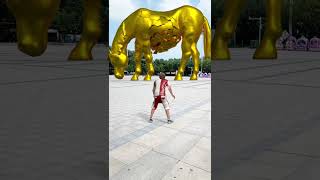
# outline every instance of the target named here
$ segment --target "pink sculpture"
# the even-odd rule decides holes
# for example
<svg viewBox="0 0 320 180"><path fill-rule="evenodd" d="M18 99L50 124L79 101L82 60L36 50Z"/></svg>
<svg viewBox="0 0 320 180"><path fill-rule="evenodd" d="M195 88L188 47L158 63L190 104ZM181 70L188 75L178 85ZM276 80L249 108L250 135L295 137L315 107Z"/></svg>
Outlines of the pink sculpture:
<svg viewBox="0 0 320 180"><path fill-rule="evenodd" d="M290 36L287 41L285 45L285 49L290 50L295 50L296 48L297 41L295 37L294 36Z"/></svg>
<svg viewBox="0 0 320 180"><path fill-rule="evenodd" d="M309 51L320 51L320 39L315 36L310 40L309 45Z"/></svg>
<svg viewBox="0 0 320 180"><path fill-rule="evenodd" d="M305 37L303 36L297 40L296 46L296 50L299 51L307 51L308 49L309 40Z"/></svg>

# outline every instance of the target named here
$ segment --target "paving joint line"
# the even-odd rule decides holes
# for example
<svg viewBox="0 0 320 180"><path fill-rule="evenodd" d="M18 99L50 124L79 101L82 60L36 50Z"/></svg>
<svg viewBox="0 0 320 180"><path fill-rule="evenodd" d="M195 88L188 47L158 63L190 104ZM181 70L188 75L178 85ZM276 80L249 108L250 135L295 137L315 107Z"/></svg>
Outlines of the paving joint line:
<svg viewBox="0 0 320 180"><path fill-rule="evenodd" d="M211 173L211 172L206 170L202 168L189 163L182 160L180 160L167 154L163 153L157 151L152 148L151 152L152 151L156 153L159 153L160 154L176 160L177 160L177 161L176 165L178 162L181 162L189 165L196 168L200 169L209 173ZM199 142L195 143L195 145L190 148L183 157L185 157L186 154L191 151L191 149L195 147L197 143ZM199 139L201 139L200 137Z"/></svg>
<svg viewBox="0 0 320 180"><path fill-rule="evenodd" d="M172 159L173 159L177 160L176 165L179 161L180 162L187 164L191 166L202 170L211 174L211 172L204 169L200 167L198 167L194 165L187 162L182 161L183 157L185 157L186 154L192 150L190 149L192 149L198 144L200 139L204 137L205 136L199 136L197 139L199 140L191 147L190 148L184 155L181 160L177 158L161 152L155 150L154 147L150 147L145 145L137 144L139 143L131 142L131 143L135 144L144 148L150 149L150 151L148 153L151 151L152 151L159 154L163 155ZM143 158L143 156L130 163L129 165L133 164L134 163L135 163L142 158Z"/></svg>
<svg viewBox="0 0 320 180"><path fill-rule="evenodd" d="M148 86L152 85L152 82L149 83L151 84L144 84L132 85L128 86L130 85L126 86L120 86L116 87L114 86L111 88L116 88L131 87L137 87ZM174 85L176 87L184 87L182 86L176 86L179 85L189 84L189 82L185 82L187 83L177 83L175 84L171 83L171 85ZM192 86L187 86L190 87L194 87ZM212 82L210 81L209 81L210 83ZM208 84L208 82L205 83Z"/></svg>
<svg viewBox="0 0 320 180"><path fill-rule="evenodd" d="M105 77L105 74L97 74L95 75L78 76L71 77L57 78L42 79L38 80L37 80L17 81L13 82L0 83L0 86L13 85L19 84L32 83L42 82L57 81L62 80L79 79L85 78L98 77Z"/></svg>
<svg viewBox="0 0 320 180"><path fill-rule="evenodd" d="M305 85L301 84L293 84L277 83L273 83L263 82L255 81L239 80L223 79L222 79L218 78L220 79L215 79L213 80L221 81L230 82L245 83L259 85L269 85L284 86L295 87L304 88L319 89L320 87L320 86Z"/></svg>
<svg viewBox="0 0 320 180"><path fill-rule="evenodd" d="M257 77L246 79L248 81L257 80L264 79L268 78L277 77L283 76L291 74L295 74L309 71L319 70L320 68L320 67L316 67L312 68L304 69L302 70L290 71L279 73L278 74L266 75L258 77Z"/></svg>
<svg viewBox="0 0 320 180"><path fill-rule="evenodd" d="M69 63L67 64L61 64L64 65L85 65L89 64L89 63L94 65L101 64L107 64L108 61L101 63L100 60L86 61L87 62L81 61L75 61L73 62L65 60L48 60L44 61L42 60L29 59L25 60L12 60L0 61L0 64L7 64L7 63L11 64L20 65L37 64L55 63ZM70 64L72 63L78 63L76 64Z"/></svg>
<svg viewBox="0 0 320 180"><path fill-rule="evenodd" d="M56 66L41 66L27 65L23 65L26 67L39 67L43 68L42 67L46 68L50 68L63 69L79 70L93 71L100 72L106 72L107 70L107 69L105 70L91 69L75 68L70 68L64 67L60 66L62 67Z"/></svg>
<svg viewBox="0 0 320 180"><path fill-rule="evenodd" d="M194 144L184 155L181 159L181 160L178 161L180 161L187 164L192 166L203 170L207 172L212 173L206 170L191 164L189 164L189 163L182 160L183 159L186 155L187 154L191 151L191 149L195 148L196 146L199 142L201 138L204 138L204 136L199 136L197 139L199 140L195 143ZM211 150L211 147L210 148Z"/></svg>
<svg viewBox="0 0 320 180"><path fill-rule="evenodd" d="M290 173L280 180L288 180L288 177L294 174L295 173L299 172L300 171L302 170L300 169L304 169L304 170L308 169L308 165L310 162L309 163L310 159L306 160L305 160L299 165Z"/></svg>
<svg viewBox="0 0 320 180"><path fill-rule="evenodd" d="M259 66L247 67L239 68L229 69L218 71L214 71L214 73L219 73L230 72L235 71L250 70L262 68L266 68L274 66L292 65L296 64L307 63L311 62L315 62L319 61L318 59L314 59L312 60L307 61L303 60L305 61L291 62L285 63L275 64L265 65Z"/></svg>
<svg viewBox="0 0 320 180"><path fill-rule="evenodd" d="M308 118L305 118L301 120L298 120L291 125L291 127L286 127L288 128L280 130L277 132L272 134L271 136L263 138L263 139L248 146L237 152L236 152L226 160L225 159L225 164L218 168L218 172L216 172L220 175L228 172L228 168L229 169L239 164L238 160L239 161L246 161L250 160L258 154L267 150L270 150L270 147L281 144L281 143L289 141L290 138L293 138L298 136L309 130L316 128L316 126L320 123L318 120L320 116L319 114L310 114ZM308 123L305 122L308 121Z"/></svg>
<svg viewBox="0 0 320 180"><path fill-rule="evenodd" d="M294 155L298 157L304 157L314 159L320 159L320 156L318 155L313 155L302 153L298 153L290 152L275 150L271 148L272 149L266 149L267 151L279 153L284 154L290 155Z"/></svg>

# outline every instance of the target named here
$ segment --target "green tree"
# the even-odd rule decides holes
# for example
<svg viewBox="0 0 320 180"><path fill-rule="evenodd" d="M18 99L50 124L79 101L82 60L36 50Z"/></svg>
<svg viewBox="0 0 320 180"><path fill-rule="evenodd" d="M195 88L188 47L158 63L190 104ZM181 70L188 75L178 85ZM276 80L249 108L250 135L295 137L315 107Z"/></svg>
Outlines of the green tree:
<svg viewBox="0 0 320 180"><path fill-rule="evenodd" d="M310 0L306 1L302 0L294 0L293 11L293 35L299 37L304 34L307 38L311 38L314 36L320 36L320 0ZM238 45L242 45L242 42L246 46L250 45L250 40L257 39L259 30L258 21L249 21L248 18L249 16L256 17L263 17L263 30L264 30L266 14L266 6L265 1L261 0L248 0L247 4L242 12L237 26L236 33L237 41ZM216 0L212 0L213 8L212 12L214 17L213 18L213 28L216 23L215 21L222 19L224 8L224 1ZM282 6L282 25L283 29L288 31L289 21L289 0L284 0ZM299 33L296 33L298 29Z"/></svg>
<svg viewBox="0 0 320 180"><path fill-rule="evenodd" d="M9 10L7 7L7 5L6 1L0 1L0 23L1 21L8 22L14 22L15 20L14 16L13 15Z"/></svg>
<svg viewBox="0 0 320 180"><path fill-rule="evenodd" d="M80 34L82 30L82 24L83 10L83 0L64 0L66 1L61 1L60 7L57 13L53 22L52 27L59 30L59 31L63 33Z"/></svg>
<svg viewBox="0 0 320 180"><path fill-rule="evenodd" d="M134 58L135 52L130 50L128 50L128 66L127 71L130 72L134 72L135 70L135 63Z"/></svg>
<svg viewBox="0 0 320 180"><path fill-rule="evenodd" d="M318 0L312 0L304 1L300 0L296 0L294 1L293 12L293 32L297 33L296 32L297 28L298 28L300 32L299 35L304 35L308 37L309 38L311 38L316 35L320 36L320 1Z"/></svg>
<svg viewBox="0 0 320 180"><path fill-rule="evenodd" d="M85 0L63 0L65 1L61 1L60 7L56 15L52 25L52 28L58 29L61 33L80 34L82 31L83 17L84 13L83 2ZM106 1L102 1L102 9L100 9L101 13L100 24L102 29L102 33L99 39L106 43L108 33L107 32L106 23L107 25L108 19L105 13L106 8L107 4Z"/></svg>
<svg viewBox="0 0 320 180"><path fill-rule="evenodd" d="M192 60L190 59L189 61L188 59L185 70L185 75L187 75L191 74L191 68L192 70L194 66Z"/></svg>
<svg viewBox="0 0 320 180"><path fill-rule="evenodd" d="M207 73L211 73L211 65L212 61L210 60L205 59L204 61L203 59L202 66L202 71Z"/></svg>
<svg viewBox="0 0 320 180"><path fill-rule="evenodd" d="M173 61L173 69L176 70L179 68L180 60L181 59L176 59L176 57Z"/></svg>

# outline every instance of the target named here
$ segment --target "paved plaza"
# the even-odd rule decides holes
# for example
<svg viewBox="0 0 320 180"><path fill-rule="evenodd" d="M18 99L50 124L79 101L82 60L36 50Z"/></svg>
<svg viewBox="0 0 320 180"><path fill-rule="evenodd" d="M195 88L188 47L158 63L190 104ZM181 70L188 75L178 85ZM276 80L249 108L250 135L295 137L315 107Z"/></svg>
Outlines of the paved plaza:
<svg viewBox="0 0 320 180"><path fill-rule="evenodd" d="M109 176L111 180L166 180L172 179L183 180L211 180L211 78L201 78L197 81L190 81L188 77L184 77L184 81L173 81L174 76L166 76L172 85L173 91L176 96L176 100L167 98L171 106L172 119L175 123L169 124L166 123L166 118L163 106L160 103L154 116L154 123L148 122L153 99L152 91L153 81L159 78L153 75L152 81L130 81L131 76L127 76L122 80L118 80L111 76L109 78L109 171Z"/></svg>
<svg viewBox="0 0 320 180"><path fill-rule="evenodd" d="M105 84L106 80L106 60L105 56L106 48L101 45L96 46L93 51L94 60L89 62L73 62L67 61L68 54L75 45L49 45L47 50L41 57L31 57L19 52L15 44L4 44L0 43L0 157L0 180L22 180L26 179L39 180L105 180L105 166L107 145L106 140L106 102L107 88Z"/></svg>
<svg viewBox="0 0 320 180"><path fill-rule="evenodd" d="M106 49L102 44L93 49L94 60L89 62L70 62L66 60L74 45L49 45L47 51L40 57L30 57L17 50L16 44L0 44L0 98L0 179L17 180L26 179L43 180L69 179L86 180L107 179L104 175L107 150L107 114L109 110L109 171L111 179L119 180L136 179L176 179L205 180L212 176L217 180L318 180L320 175L320 100L319 96L320 84L320 52L279 51L279 60L269 61L255 61L251 59L253 49L232 49L233 60L224 62L214 62L212 88L210 80L189 81L187 77L182 81L171 81L177 97L172 103L173 124L166 124L164 109L159 105L152 124L147 122L152 101L152 82L140 81L130 81L130 76L126 76L124 80L117 80L112 76L106 77L107 66L105 57ZM213 156L213 171L210 170L210 151ZM109 92L109 107L106 107L106 97ZM108 79L110 84L108 89L106 84ZM210 120L210 110L214 114ZM209 128L212 123L214 129Z"/></svg>
<svg viewBox="0 0 320 180"><path fill-rule="evenodd" d="M280 51L278 59L273 61L259 60L252 60L253 50L249 49L232 49L233 60L225 62L218 61L214 63L213 84L213 98L212 105L213 121L216 125L212 131L214 136L213 153L213 176L215 180L318 180L320 176L320 108L320 52Z"/></svg>

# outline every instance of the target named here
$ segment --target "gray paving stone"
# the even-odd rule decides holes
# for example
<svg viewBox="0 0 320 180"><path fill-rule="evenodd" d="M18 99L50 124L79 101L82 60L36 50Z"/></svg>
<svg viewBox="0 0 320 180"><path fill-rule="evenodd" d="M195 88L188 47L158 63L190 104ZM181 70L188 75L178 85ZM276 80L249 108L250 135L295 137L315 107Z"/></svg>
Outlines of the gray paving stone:
<svg viewBox="0 0 320 180"><path fill-rule="evenodd" d="M145 146L143 146L133 143L129 142L127 143L116 149L115 149L109 153L110 157L117 159L127 164L130 164L134 162L143 156L151 150L152 149Z"/></svg>
<svg viewBox="0 0 320 180"><path fill-rule="evenodd" d="M275 167L297 167L304 163L304 162L309 160L313 158L305 156L300 156L296 154L291 153L293 154L282 152L270 151L266 151L258 155L254 158L249 161L253 162L257 162L262 164L269 165Z"/></svg>
<svg viewBox="0 0 320 180"><path fill-rule="evenodd" d="M112 76L109 76L110 90L110 105L109 109L110 115L110 134L112 148L109 148L110 155L124 162L129 163L130 168L124 167L117 173L110 177L110 179L160 179L166 176L171 172L182 177L211 177L211 173L190 165L192 164L184 165L194 167L195 172L189 175L182 173L176 172L176 163L182 160L189 151L198 143L202 136L207 135L210 130L211 118L209 115L211 110L210 103L210 79L200 79L196 82L187 80L183 81L174 81L172 76L167 77L173 86L173 90L176 95L176 99L171 105L171 116L174 121L174 124L167 124L165 112L160 104L154 116L152 124L148 122L149 115L153 99L151 90L153 81L130 81L131 76L125 76L123 80L119 81ZM121 137L118 136L117 128L132 127L134 131L124 131ZM210 154L204 162L210 163L207 159L209 158ZM159 78L154 75L153 80ZM207 151L211 151L210 144ZM187 94L191 98L185 98ZM139 151L144 148L147 151ZM194 129L188 128L189 127L194 126Z"/></svg>
<svg viewBox="0 0 320 180"><path fill-rule="evenodd" d="M295 180L302 179L315 180L319 179L320 175L320 163L319 159L311 159L303 164L294 172L287 176L288 177L283 178L283 180Z"/></svg>
<svg viewBox="0 0 320 180"><path fill-rule="evenodd" d="M263 67L265 66L241 70L244 72L239 74L240 70L236 71L230 71L220 72L218 71L219 76L223 76L224 79L233 80L258 80L267 78L271 78L275 76L277 77L290 75L293 74L297 74L305 72L306 70L310 71L319 69L319 63L313 60L313 61L308 60L302 63L302 62L298 64L297 63L293 63L282 65L281 64L281 59L280 59L277 64L278 65Z"/></svg>
<svg viewBox="0 0 320 180"><path fill-rule="evenodd" d="M43 56L33 58L18 51L15 44L0 44L0 92L1 96L0 107L1 111L0 115L1 123L0 147L1 156L6 157L5 161L0 162L0 179L20 180L25 179L89 179L105 179L105 153L107 149L105 138L106 126L105 100L106 88L105 90L106 77L103 73L63 68L51 67L50 62L58 65L71 67L78 63L71 63L67 61L68 51L72 50L72 46L63 46L49 45L47 50ZM100 62L101 66L105 66L105 61L96 59L97 52L95 49L95 62ZM87 61L87 65L92 63ZM105 51L101 49L97 51Z"/></svg>
<svg viewBox="0 0 320 180"><path fill-rule="evenodd" d="M112 157L109 157L109 175L112 176L119 172L121 169L127 166L128 165Z"/></svg>
<svg viewBox="0 0 320 180"><path fill-rule="evenodd" d="M139 144L144 145L149 147L153 147L153 148L160 145L160 144L164 143L170 139L170 137L175 136L176 136L178 132L179 131L168 128L162 127L160 127L134 140L133 142Z"/></svg>
<svg viewBox="0 0 320 180"><path fill-rule="evenodd" d="M170 139L168 141L154 148L153 149L153 150L162 154L164 154L177 159L182 159L186 153L188 153L196 144L199 141L200 137L200 136L193 135L184 133L182 132L180 132L175 135L176 136L170 137Z"/></svg>
<svg viewBox="0 0 320 180"><path fill-rule="evenodd" d="M295 154L308 157L320 158L320 141L315 140L315 137L318 137L320 128L314 128L309 131L302 134L287 142L283 143L278 146L271 148L274 150L282 152L291 154Z"/></svg>
<svg viewBox="0 0 320 180"><path fill-rule="evenodd" d="M229 178L234 177L234 178L243 176L244 177L260 178L279 180L285 178L296 170L296 167L289 166L287 167L282 167L265 164L256 162L247 162L233 168L229 171L228 176L231 177Z"/></svg>
<svg viewBox="0 0 320 180"><path fill-rule="evenodd" d="M272 77L268 77L258 80L257 81L257 82L270 83L276 83L285 85L290 86L303 87L307 87L319 89L320 87L320 81L318 77L319 77L320 72L319 67L320 69L320 64L318 63L313 63L317 65L313 65L312 68L317 68L318 66L318 69L310 70L303 72L296 71L298 72L292 71L290 69L290 74L288 74L285 76L281 76L276 78Z"/></svg>
<svg viewBox="0 0 320 180"><path fill-rule="evenodd" d="M320 127L318 120L320 116L318 109L319 105L318 96L318 80L320 63L318 59L320 53L279 51L279 59L274 61L258 61L251 58L253 51L248 49L232 49L233 59L225 62L217 61L213 64L214 73L213 77L213 107L212 111L215 127L212 131L214 135L214 176L217 180L250 179L285 179L293 176L293 172L301 172L301 179L306 179L302 176L308 172L302 168L303 164L307 166L311 159L318 157L318 150L317 131Z"/></svg>
<svg viewBox="0 0 320 180"><path fill-rule="evenodd" d="M170 157L151 151L144 156L134 163L125 168L124 168L112 177L109 179L114 180L137 180L137 179L141 180L160 179L164 177L176 164L179 161Z"/></svg>
<svg viewBox="0 0 320 180"><path fill-rule="evenodd" d="M177 163L175 167L173 168L171 172L166 175L162 180L173 180L171 179L180 180L211 180L211 173L187 164L180 161L181 162Z"/></svg>
<svg viewBox="0 0 320 180"><path fill-rule="evenodd" d="M182 158L182 162L184 162L199 168L204 170L208 172L211 172L211 139L207 138L201 138L197 144Z"/></svg>
<svg viewBox="0 0 320 180"><path fill-rule="evenodd" d="M43 82L45 82L50 80L54 80L73 79L79 77L94 77L103 76L104 74L105 73L97 72L90 72L86 71L58 69L45 67L31 67L12 65L9 66L7 65L3 66L1 66L0 69L1 73L8 74L8 75L0 77L0 85L14 84L21 83Z"/></svg>

